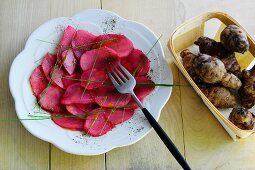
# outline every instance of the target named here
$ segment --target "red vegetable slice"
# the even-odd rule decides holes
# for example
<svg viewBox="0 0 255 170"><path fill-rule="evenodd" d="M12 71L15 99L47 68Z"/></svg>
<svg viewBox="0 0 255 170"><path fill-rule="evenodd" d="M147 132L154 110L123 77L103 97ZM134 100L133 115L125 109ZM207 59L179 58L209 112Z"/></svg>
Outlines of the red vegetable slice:
<svg viewBox="0 0 255 170"><path fill-rule="evenodd" d="M106 76L109 78L106 79L100 88L105 88L103 87L107 88L111 87L112 89L116 89L115 88L112 83L112 82L108 76L108 75Z"/></svg>
<svg viewBox="0 0 255 170"><path fill-rule="evenodd" d="M62 54L62 59L63 65L65 69L69 74L70 75L72 75L74 72L77 65L77 61L75 57L74 56L72 49L71 49L64 51Z"/></svg>
<svg viewBox="0 0 255 170"><path fill-rule="evenodd" d="M88 104L75 104L77 107L85 113L90 112L95 109L100 107L99 106L99 105L95 103L92 103Z"/></svg>
<svg viewBox="0 0 255 170"><path fill-rule="evenodd" d="M59 44L58 50L57 50L59 54L63 54L61 53L66 50L71 46L71 42L74 35L76 31L72 26L67 26L65 30L62 38Z"/></svg>
<svg viewBox="0 0 255 170"><path fill-rule="evenodd" d="M64 88L63 81L62 83L62 78L64 74L64 71L58 66L56 66L57 59L56 55L53 55L49 53L47 53L43 59L42 64L42 68L45 75L48 80L50 80L51 79L53 83L54 84L62 88Z"/></svg>
<svg viewBox="0 0 255 170"><path fill-rule="evenodd" d="M74 115L84 114L81 116L85 116L85 114L86 114L97 108L99 108L97 104L95 103L92 103L88 104L74 104L66 105L66 108L68 112Z"/></svg>
<svg viewBox="0 0 255 170"><path fill-rule="evenodd" d="M134 112L134 110L128 109L129 110L123 109L117 109L112 110L106 109L108 110L104 110L106 111L104 112L107 119L109 121L115 125L119 124L129 119L133 116Z"/></svg>
<svg viewBox="0 0 255 170"><path fill-rule="evenodd" d="M96 36L86 31L82 30L78 30L74 36L72 42L73 49L76 57L79 59L84 52L90 50L93 43L96 37Z"/></svg>
<svg viewBox="0 0 255 170"><path fill-rule="evenodd" d="M30 79L30 82L32 89L33 92L36 97L47 87L48 83L48 81L44 74L42 69L40 64L39 66L34 69L31 75L29 81Z"/></svg>
<svg viewBox="0 0 255 170"><path fill-rule="evenodd" d="M80 75L77 73L75 73L71 75L64 75L64 77L62 79L63 84L65 89L66 89L71 85L78 82L78 78L79 79L80 79ZM76 78L77 80L75 80Z"/></svg>
<svg viewBox="0 0 255 170"><path fill-rule="evenodd" d="M52 119L54 122L56 124L63 128L71 130L74 130L83 131L84 127L84 119L82 119L74 117L68 113L60 113L62 114L56 113L52 113L53 118Z"/></svg>
<svg viewBox="0 0 255 170"><path fill-rule="evenodd" d="M155 86L153 86L154 84L154 82L145 76L141 76L139 77L135 77L137 85L135 86L134 91L137 96L141 101L154 90Z"/></svg>
<svg viewBox="0 0 255 170"><path fill-rule="evenodd" d="M114 128L114 125L110 122L105 121L107 120L107 119L102 108L101 108L91 111L95 114L92 114L87 117L86 118L84 125L84 129L85 133L86 133L92 136L96 137L101 136L105 134L113 128Z"/></svg>
<svg viewBox="0 0 255 170"><path fill-rule="evenodd" d="M115 65L116 65L119 60L119 57L116 52L106 47L103 47L99 49L93 49L95 50L88 51L81 56L80 61L80 65L83 71L88 70L93 68L96 69L102 69L109 68Z"/></svg>
<svg viewBox="0 0 255 170"><path fill-rule="evenodd" d="M95 40L96 44L93 45L93 48L108 47L112 49L117 52L117 54L121 57L125 57L129 55L133 49L133 44L126 36L118 34L105 34L103 35L99 35ZM102 42L100 43L97 42Z"/></svg>
<svg viewBox="0 0 255 170"><path fill-rule="evenodd" d="M136 102L133 98L131 98L128 104L123 107L126 109L135 109L139 108L138 104Z"/></svg>
<svg viewBox="0 0 255 170"><path fill-rule="evenodd" d="M82 86L87 89L94 89L102 86L105 81L107 78L108 77L104 70L91 69L93 70L88 70L84 71L81 77L81 78L83 81L81 82L81 86ZM84 81L85 80L87 81Z"/></svg>
<svg viewBox="0 0 255 170"><path fill-rule="evenodd" d="M97 89L94 91L93 96L96 103L102 107L110 108L114 108L123 107L128 103L131 97L131 95L129 94L121 94L115 89L111 86L109 87L105 87Z"/></svg>
<svg viewBox="0 0 255 170"><path fill-rule="evenodd" d="M85 104L92 103L94 101L92 97L91 96L90 92L87 89L83 94L84 90L81 86L80 83L76 83L71 85L66 89L66 90L62 98L61 103L64 104L72 104L76 103L81 104Z"/></svg>
<svg viewBox="0 0 255 170"><path fill-rule="evenodd" d="M57 85L59 87L64 88L64 84L63 83L62 78L64 75L64 70L63 70L59 67L55 67L57 68L53 68L51 73L51 77L53 84Z"/></svg>
<svg viewBox="0 0 255 170"><path fill-rule="evenodd" d="M45 109L52 112L60 112L64 110L64 106L60 104L60 102L63 92L60 88L52 86L48 86L50 87L46 87L46 88L39 96L39 103L43 109Z"/></svg>
<svg viewBox="0 0 255 170"><path fill-rule="evenodd" d="M84 114L84 113L80 108L79 110L79 106L78 108L75 104L69 104L71 105L66 105L66 108L68 112L74 115Z"/></svg>
<svg viewBox="0 0 255 170"><path fill-rule="evenodd" d="M47 79L50 80L50 74L54 67L57 60L57 59L56 55L50 54L51 53L46 53L46 54L43 59L42 62L42 69Z"/></svg>
<svg viewBox="0 0 255 170"><path fill-rule="evenodd" d="M141 76L148 75L148 74L150 67L150 62L149 60L143 52L137 49L134 49L129 56L126 57L121 59L121 63L130 73L135 75L136 76Z"/></svg>

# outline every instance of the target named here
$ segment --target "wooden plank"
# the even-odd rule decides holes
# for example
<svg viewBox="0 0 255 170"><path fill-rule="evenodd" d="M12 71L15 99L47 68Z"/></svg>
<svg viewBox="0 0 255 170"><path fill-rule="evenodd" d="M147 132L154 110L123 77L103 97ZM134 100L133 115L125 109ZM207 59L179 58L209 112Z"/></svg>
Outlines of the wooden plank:
<svg viewBox="0 0 255 170"><path fill-rule="evenodd" d="M104 154L97 156L78 156L66 153L53 146L51 148L51 169L54 170L63 170L67 169L70 170L74 169L75 170L77 169L82 170L82 169L87 170L94 169L96 170L105 168L105 158ZM101 7L100 0L86 0L88 1L80 0L74 0L76 1L70 0L66 1L58 0L53 0L55 1L51 1L51 6L50 11L52 19L53 18L65 16L71 16L83 10L85 10L91 8L99 8Z"/></svg>
<svg viewBox="0 0 255 170"><path fill-rule="evenodd" d="M21 169L31 170L38 169L44 170L49 168L49 144L38 139L33 136L27 131L25 129L17 119L14 107L14 103L9 90L8 75L11 63L16 56L24 47L25 43L31 32L43 22L50 18L50 14L46 11L51 5L46 1L11 0L1 1L0 10L0 35L1 39L0 44L0 95L0 136L0 170L14 169L12 170ZM9 121L5 119L11 119L14 121Z"/></svg>
<svg viewBox="0 0 255 170"><path fill-rule="evenodd" d="M104 160L105 154L103 154L96 156L79 156L66 153L53 146L52 147L51 153L52 151L51 158L51 169L54 170L101 170L105 169L105 158Z"/></svg>
<svg viewBox="0 0 255 170"><path fill-rule="evenodd" d="M101 7L101 1L99 0L85 0L87 1L81 0L64 0L66 1L58 0L53 0L55 1L51 1L50 13L52 18L61 17L67 17L72 16L78 13L87 9L93 9L97 8L100 9Z"/></svg>
<svg viewBox="0 0 255 170"><path fill-rule="evenodd" d="M174 80L174 84L179 84L178 71L174 64L171 62L170 53L167 49L166 46L169 37L175 26L174 13L171 9L174 1L165 0L160 1L148 0L150 1L123 0L121 1L115 0L103 1L102 5L103 9L110 10L127 19L138 21L146 25L154 31L159 36L162 34L161 42L163 46L166 57L173 72ZM158 137L154 131L151 131L144 139L133 145L126 147L115 149L106 154L106 165L107 169L127 169L180 169L180 167L171 155L160 139ZM178 87L174 87L171 97L167 104L162 111L160 119L160 123L182 153L184 153L182 125L180 99L180 92Z"/></svg>
<svg viewBox="0 0 255 170"><path fill-rule="evenodd" d="M254 135L246 139L241 140L237 142L232 141L232 140L224 129L212 114L203 103L199 97L191 87L181 87L181 98L183 118L183 123L186 157L188 161L194 169L254 169L255 165L252 163L255 151L253 146L255 139ZM216 0L202 1L195 3L190 0L178 0L177 5L175 8L176 16L181 16L178 22L181 23L187 19L207 11L222 11L226 12L235 18L254 36L254 31L255 25L253 20L255 13L251 8L255 5L255 1L245 1L245 4L238 0L230 1L224 1ZM188 85L188 83L183 76L180 76L180 83ZM246 11L244 13L240 11Z"/></svg>

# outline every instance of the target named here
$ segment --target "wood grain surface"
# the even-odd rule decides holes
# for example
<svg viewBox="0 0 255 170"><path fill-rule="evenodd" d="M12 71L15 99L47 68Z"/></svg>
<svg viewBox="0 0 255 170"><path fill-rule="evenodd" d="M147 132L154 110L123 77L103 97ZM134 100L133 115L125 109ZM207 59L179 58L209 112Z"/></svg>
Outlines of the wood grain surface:
<svg viewBox="0 0 255 170"><path fill-rule="evenodd" d="M255 169L254 159L255 149L254 145L255 141L255 136L234 142L232 140L206 107L178 70L174 64L170 53L166 47L167 42L172 32L175 28L186 20L207 11L223 11L228 13L240 22L254 38L255 36L255 24L254 20L255 16L255 1L251 0L201 0L197 1L191 0L138 0L61 0L0 0L0 111L0 170L38 170L36 169L49 170L88 170L92 169L97 170L109 170L130 169L134 170L161 169L165 170L174 169L181 169L172 156L167 150L154 131L150 132L145 138L133 145L115 149L105 154L94 156L77 156L65 153L52 145L33 136L23 127L19 121L4 121L7 119L17 119L14 107L14 102L9 91L8 78L9 71L12 61L23 48L28 37L37 27L50 19L65 16L71 16L83 10L91 8L106 9L115 12L124 18L140 22L148 26L158 36L162 35L161 42L163 46L166 58L172 71L174 79L174 84L187 86L174 87L172 93L171 97L162 111L160 119L160 123L190 164L193 169L203 170L206 169L229 169L233 170L242 169Z"/></svg>

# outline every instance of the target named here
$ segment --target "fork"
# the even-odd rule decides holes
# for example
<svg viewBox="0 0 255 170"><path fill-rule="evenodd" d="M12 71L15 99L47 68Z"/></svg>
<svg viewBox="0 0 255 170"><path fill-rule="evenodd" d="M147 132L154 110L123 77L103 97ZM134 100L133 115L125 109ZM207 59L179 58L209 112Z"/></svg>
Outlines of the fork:
<svg viewBox="0 0 255 170"><path fill-rule="evenodd" d="M108 74L113 84L117 90L121 93L130 93L138 105L141 109L147 119L158 135L175 158L182 167L183 169L187 170L191 170L191 169L188 164L183 157L174 144L164 131L159 124L150 113L143 105L133 91L136 84L136 81L134 77L119 63L118 62L119 70L117 66L113 67L112 71L110 73L108 70Z"/></svg>

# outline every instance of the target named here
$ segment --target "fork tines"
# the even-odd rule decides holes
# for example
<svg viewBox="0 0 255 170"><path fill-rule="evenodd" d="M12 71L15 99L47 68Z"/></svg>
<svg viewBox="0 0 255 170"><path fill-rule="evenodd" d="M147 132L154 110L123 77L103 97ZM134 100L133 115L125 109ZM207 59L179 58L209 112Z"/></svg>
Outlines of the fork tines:
<svg viewBox="0 0 255 170"><path fill-rule="evenodd" d="M113 83L115 82L116 83L120 85L126 82L130 79L130 76L133 76L125 69L127 68L123 67L119 62L118 65L113 67L110 73L108 70L108 74Z"/></svg>

